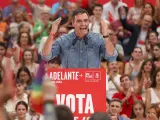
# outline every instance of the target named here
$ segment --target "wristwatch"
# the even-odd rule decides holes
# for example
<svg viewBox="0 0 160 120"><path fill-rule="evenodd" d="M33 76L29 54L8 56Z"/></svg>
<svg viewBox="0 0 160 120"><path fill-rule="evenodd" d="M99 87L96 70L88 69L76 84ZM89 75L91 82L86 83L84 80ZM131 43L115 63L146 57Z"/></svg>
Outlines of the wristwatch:
<svg viewBox="0 0 160 120"><path fill-rule="evenodd" d="M112 34L110 33L107 35L102 37L104 38L108 38L109 36L109 39Z"/></svg>
<svg viewBox="0 0 160 120"><path fill-rule="evenodd" d="M108 35L102 37L105 38L106 38L110 37L109 33Z"/></svg>

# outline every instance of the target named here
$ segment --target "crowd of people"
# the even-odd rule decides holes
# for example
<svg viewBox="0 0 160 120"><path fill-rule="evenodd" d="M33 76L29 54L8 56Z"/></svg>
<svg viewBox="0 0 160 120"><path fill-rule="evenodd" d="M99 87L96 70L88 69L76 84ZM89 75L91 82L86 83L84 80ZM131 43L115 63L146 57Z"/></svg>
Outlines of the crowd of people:
<svg viewBox="0 0 160 120"><path fill-rule="evenodd" d="M110 0L106 3L102 5L96 0L88 0L88 5L83 5L83 0L77 0L77 3L66 0L60 0L52 5L51 7L46 5L44 0L37 0L37 5L31 0L25 0L27 7L20 4L19 0L10 0L10 4L2 9L0 5L0 91L0 119L5 120L43 120L43 119L50 120L49 116L48 119L47 118L44 113L39 113L32 105L34 101L32 97L33 83L38 72L38 69L42 60L46 61L45 64L45 71L50 68L101 68L106 70L106 104L107 108L105 113L101 112L94 113L89 119L92 120L125 120L129 119L136 120L160 120L160 26L160 0L155 0L156 5L154 5L143 0L134 0L134 5L131 7L119 0ZM53 120L73 120L74 118L72 111L67 106L61 105L53 106L55 114L50 115ZM54 94L56 93L55 86L51 86L48 84L44 84L45 87L53 87ZM27 12L27 8L29 8L31 13ZM48 101L46 96L44 100Z"/></svg>

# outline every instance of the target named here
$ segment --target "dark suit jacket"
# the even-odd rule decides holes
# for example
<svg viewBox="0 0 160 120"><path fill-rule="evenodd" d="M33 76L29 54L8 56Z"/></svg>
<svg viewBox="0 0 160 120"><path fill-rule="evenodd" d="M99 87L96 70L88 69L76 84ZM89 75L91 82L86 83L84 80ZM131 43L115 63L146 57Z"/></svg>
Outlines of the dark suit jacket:
<svg viewBox="0 0 160 120"><path fill-rule="evenodd" d="M124 50L126 55L131 55L131 54L135 47L139 36L141 30L141 26L137 25L134 25L128 24L126 19L121 20L123 19L120 20L124 28L130 31L132 34L130 37L130 39L126 46L124 46Z"/></svg>

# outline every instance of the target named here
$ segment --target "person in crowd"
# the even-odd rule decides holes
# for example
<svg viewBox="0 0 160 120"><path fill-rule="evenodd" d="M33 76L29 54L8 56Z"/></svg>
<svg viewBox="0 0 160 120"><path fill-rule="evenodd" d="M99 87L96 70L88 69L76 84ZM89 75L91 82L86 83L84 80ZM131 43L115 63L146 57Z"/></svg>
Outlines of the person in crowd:
<svg viewBox="0 0 160 120"><path fill-rule="evenodd" d="M142 47L142 48L144 59L149 58L147 59L152 59L153 57L153 46L157 44L159 42L158 37L158 36L157 32L153 31L150 31L147 36L145 43Z"/></svg>
<svg viewBox="0 0 160 120"><path fill-rule="evenodd" d="M158 70L160 69L156 70L153 80L151 87L151 88L148 89L146 93L146 105L147 109L151 104L159 103L160 101L160 91L159 93L160 89L160 70Z"/></svg>
<svg viewBox="0 0 160 120"><path fill-rule="evenodd" d="M6 57L6 53L7 49L6 44L4 42L0 42L0 64L6 65L8 60L9 61L11 62L10 66L11 64L11 69L14 70L15 66L15 64L13 60L13 59ZM3 71L2 72L3 74Z"/></svg>
<svg viewBox="0 0 160 120"><path fill-rule="evenodd" d="M142 15L140 16L149 15L154 16L155 12L155 10L154 6L150 3L146 3L145 2L144 7L142 11Z"/></svg>
<svg viewBox="0 0 160 120"><path fill-rule="evenodd" d="M51 10L50 9L50 13L52 16L53 21L54 20L58 18L59 17L61 17L65 19L68 15L69 13L69 11L70 7L69 9L70 5L69 7L70 2L67 1L69 0L59 0L59 1L53 4Z"/></svg>
<svg viewBox="0 0 160 120"><path fill-rule="evenodd" d="M116 34L119 41L122 45L123 46L128 42L130 35L131 37L131 32L125 29L122 25L120 19L116 19L118 20L115 20L111 22L110 21L111 26L115 32L115 34ZM124 7L126 12L127 15L128 13L128 7ZM120 9L121 9L119 6L118 10L118 14L120 14Z"/></svg>
<svg viewBox="0 0 160 120"><path fill-rule="evenodd" d="M64 105L58 105L56 106L55 107L55 113L57 120L74 120L74 117L72 112L70 108Z"/></svg>
<svg viewBox="0 0 160 120"><path fill-rule="evenodd" d="M131 20L134 24L138 24L139 20L140 19L143 8L144 8L145 0L134 0L134 6L130 8L127 16L127 19Z"/></svg>
<svg viewBox="0 0 160 120"><path fill-rule="evenodd" d="M58 56L53 59L49 61L48 62L46 65L47 70L48 69L51 68L60 68L61 67L61 63L60 56Z"/></svg>
<svg viewBox="0 0 160 120"><path fill-rule="evenodd" d="M63 35L68 33L68 31L67 27L63 26L59 26L58 31L57 29L56 37L59 37ZM48 36L44 36L46 37L42 37L42 39L41 39L38 51L39 54L41 54L42 50L43 46L44 47L46 40L47 42ZM48 35L49 34L51 30L51 25L48 31ZM41 59L41 56L40 57Z"/></svg>
<svg viewBox="0 0 160 120"><path fill-rule="evenodd" d="M16 48L18 48L17 51L18 49L17 53L19 50L19 48L16 43L18 42L19 38L21 33L25 33L29 34L31 39L33 38L33 28L31 24L27 22L23 21L21 21L17 26L17 23L12 26L10 26L11 28L8 35L9 39L8 37L8 44L7 53L9 57L10 55L11 59L13 55L14 56L14 53ZM13 56L14 61L15 59ZM11 25L13 23L12 21ZM14 62L19 62L17 61L16 61ZM18 31L17 29L18 26ZM34 49L34 46L33 47Z"/></svg>
<svg viewBox="0 0 160 120"><path fill-rule="evenodd" d="M147 115L147 120L159 120L160 114L160 108L159 104L152 104L152 106L151 104L147 110L147 112L146 117Z"/></svg>
<svg viewBox="0 0 160 120"><path fill-rule="evenodd" d="M0 34L3 38L5 36L8 26L6 22L4 21L3 20L3 16L1 8L0 10Z"/></svg>
<svg viewBox="0 0 160 120"><path fill-rule="evenodd" d="M101 27L100 23L102 18L103 6L100 4L95 4L93 7L93 14L94 15L90 16L90 19L89 30L93 32L100 33L101 33ZM108 25L110 23L106 20L105 20Z"/></svg>
<svg viewBox="0 0 160 120"><path fill-rule="evenodd" d="M120 115L120 113L122 110L122 101L119 99L115 98L111 100L109 104L109 111L110 119L113 120L128 120L128 118L124 118L126 117Z"/></svg>
<svg viewBox="0 0 160 120"><path fill-rule="evenodd" d="M141 24L140 25L136 24L138 25L133 25L128 23L126 17L127 19L127 15L126 12L125 7L121 7L120 12L120 19L122 24L125 29L129 30L132 34L130 37L130 39L128 43L124 46L125 55L130 55L133 51L136 46L141 47L143 45L144 45L146 38L151 26L153 21L153 17L152 16L147 14L146 16L145 14L141 20Z"/></svg>
<svg viewBox="0 0 160 120"><path fill-rule="evenodd" d="M21 32L23 33L20 33L18 38L17 43L13 42L13 46L15 51L14 52L14 56L13 57L16 64L21 62L23 55L24 50L27 49L32 49L34 52L34 61L38 60L37 59L37 55L36 48L32 41L31 36L30 37L29 33L25 32Z"/></svg>
<svg viewBox="0 0 160 120"><path fill-rule="evenodd" d="M31 74L28 68L24 66L22 68L21 66L18 70L17 74L16 75L16 79L20 79L24 81L25 85L25 92L30 95L32 88L33 90L32 85L33 79Z"/></svg>
<svg viewBox="0 0 160 120"><path fill-rule="evenodd" d="M121 91L119 90L120 84L120 78L121 76L118 72L118 65L117 61L113 61L115 62L109 62L108 65L108 73L106 77L106 86L107 94L106 92L107 98L111 100L112 97L114 93L119 92L117 91Z"/></svg>
<svg viewBox="0 0 160 120"><path fill-rule="evenodd" d="M139 19L143 18L144 15L149 15L153 17L153 19L152 24L150 28L154 31L156 31L156 30L158 26L157 22L155 18L155 12L156 14L155 8L152 3L145 3L144 7L142 11L141 18Z"/></svg>
<svg viewBox="0 0 160 120"><path fill-rule="evenodd" d="M146 120L146 108L144 103L142 102L144 101L138 101L134 102L132 110L131 117L130 116L131 120Z"/></svg>
<svg viewBox="0 0 160 120"><path fill-rule="evenodd" d="M41 54L43 59L48 61L48 60L52 59L60 54L63 68L96 68L100 67L101 56L106 57L104 58L110 61L115 61L117 54L117 53L109 38L108 33L108 26L104 21L104 20L101 21L103 37L98 34L90 32L88 32L89 21L89 17L87 11L83 9L76 9L73 14L73 18L72 22L74 27L75 27L75 31L71 33L60 37L55 40L56 35L55 35L58 29L59 24L61 20L61 18L57 19L52 25L52 29L49 37L45 43ZM76 47L76 46L82 46L77 48ZM88 49L83 49L86 48ZM77 54L80 53L82 54Z"/></svg>
<svg viewBox="0 0 160 120"><path fill-rule="evenodd" d="M26 12L26 7L20 4L19 1L20 0L9 0L11 1L10 5L6 6L3 10L3 18L6 22L6 19L8 21L9 19L9 22L13 22L13 19L14 13L18 11L23 13Z"/></svg>
<svg viewBox="0 0 160 120"><path fill-rule="evenodd" d="M15 81L15 94L12 99L10 99L6 102L5 107L7 112L10 114L11 118L17 118L17 115L15 110L16 104L20 101L26 101L24 102L28 103L28 96L25 92L24 90L25 88L25 84L23 80L18 79L18 80Z"/></svg>
<svg viewBox="0 0 160 120"><path fill-rule="evenodd" d="M16 120L26 120L26 114L28 110L28 104L24 101L20 101L16 104L15 109L17 116L18 119Z"/></svg>
<svg viewBox="0 0 160 120"><path fill-rule="evenodd" d="M33 50L29 49L25 49L23 52L22 56L22 60L20 64L17 65L18 70L20 67L27 67L29 70L33 78L36 76L39 65L40 64L37 64L34 60L34 54Z"/></svg>
<svg viewBox="0 0 160 120"><path fill-rule="evenodd" d="M38 4L33 3L32 0L25 0L30 9L32 13L32 20L34 21L38 21L40 17L41 13L46 12L44 11L48 11L49 12L51 8L45 4L45 1L47 0L38 0Z"/></svg>
<svg viewBox="0 0 160 120"><path fill-rule="evenodd" d="M26 120L44 120L44 116L36 111L33 107L32 104L32 99L33 98L29 97L29 109L27 113L26 114Z"/></svg>
<svg viewBox="0 0 160 120"><path fill-rule="evenodd" d="M72 17L73 11L77 9L78 7L76 3L74 2L70 2L68 12L68 16L65 17L67 18L63 18L61 23L59 24L62 25L64 27L65 27L70 30L72 31L73 30L72 21Z"/></svg>
<svg viewBox="0 0 160 120"><path fill-rule="evenodd" d="M116 34L111 28L109 31L108 29L108 33L112 36L110 36L110 39L113 45L117 51L118 53L117 60L119 63L124 61L124 51L122 45L118 43L118 39Z"/></svg>
<svg viewBox="0 0 160 120"><path fill-rule="evenodd" d="M60 26L58 29L57 33L57 37L59 37L65 34L68 34L68 30L67 27L63 26Z"/></svg>
<svg viewBox="0 0 160 120"><path fill-rule="evenodd" d="M50 16L48 12L46 10L45 12L41 12L40 20L35 22L33 30L34 30L34 37L33 37L35 41L37 49L38 47L39 49L39 45L42 39L42 37L45 37L49 35L48 32L51 24L50 21Z"/></svg>
<svg viewBox="0 0 160 120"><path fill-rule="evenodd" d="M154 45L153 48L153 60L155 65L157 66L157 63L160 59L160 52L159 54L160 50L160 43L158 43Z"/></svg>
<svg viewBox="0 0 160 120"><path fill-rule="evenodd" d="M33 38L33 26L27 22L24 21L20 23L18 28L19 32L20 33L25 32L29 33L32 38Z"/></svg>
<svg viewBox="0 0 160 120"><path fill-rule="evenodd" d="M152 24L155 29L156 27L156 32L158 32L158 39L160 39L160 31L159 30L160 26L159 28L160 24L160 16L159 18L160 14L160 1L159 0L155 0L155 11L154 20L153 24Z"/></svg>
<svg viewBox="0 0 160 120"><path fill-rule="evenodd" d="M14 22L11 22L9 26L9 31L8 36L10 40L11 42L11 40L16 41L17 41L18 36L19 32L19 26L24 22L28 23L30 26L31 28L31 24L28 22L30 22L28 17L25 17L25 14L20 12L15 12L14 17Z"/></svg>
<svg viewBox="0 0 160 120"><path fill-rule="evenodd" d="M103 7L103 18L109 21L110 22L114 21L115 20L119 19L118 8L122 6L126 6L128 5L118 0L110 0L110 1L104 4Z"/></svg>
<svg viewBox="0 0 160 120"><path fill-rule="evenodd" d="M89 120L110 120L110 118L109 114L107 114L103 112L96 112L90 116Z"/></svg>
<svg viewBox="0 0 160 120"><path fill-rule="evenodd" d="M123 77L122 75L120 79L121 87L122 87L124 91L123 93L121 92L115 93L112 98L117 98L121 100L122 100L122 110L120 114L123 115L123 114L129 117L130 117L132 110L133 103L138 100L142 100L142 97L138 95L135 94L131 87L132 86L131 84L131 80L130 80L128 75L123 75Z"/></svg>
<svg viewBox="0 0 160 120"><path fill-rule="evenodd" d="M83 8L87 11L89 15L93 15L93 9L94 5L99 3L98 0L88 0L88 2L86 2L86 6L82 5L82 9ZM82 2L83 5L85 0L81 0Z"/></svg>
<svg viewBox="0 0 160 120"><path fill-rule="evenodd" d="M125 65L124 74L126 74L130 76L130 78L132 81L132 83L137 76L140 70L141 66L143 62L142 55L143 57L142 49L139 47L135 47L131 55L131 57L129 61L129 63L128 61Z"/></svg>
<svg viewBox="0 0 160 120"><path fill-rule="evenodd" d="M155 73L155 66L152 60L150 59L148 59L146 60L142 63L141 69L140 67L140 71L137 77L135 78L134 83L134 89L136 93L142 96L144 102L146 98L145 99L146 90L151 87L152 82L154 73Z"/></svg>

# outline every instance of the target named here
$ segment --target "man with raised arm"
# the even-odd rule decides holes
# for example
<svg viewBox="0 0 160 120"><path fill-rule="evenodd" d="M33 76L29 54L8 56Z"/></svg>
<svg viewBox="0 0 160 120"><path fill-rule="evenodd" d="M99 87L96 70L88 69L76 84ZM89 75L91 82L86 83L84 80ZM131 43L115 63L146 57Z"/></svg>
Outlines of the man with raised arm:
<svg viewBox="0 0 160 120"><path fill-rule="evenodd" d="M74 32L73 32L69 34L65 34L55 39L57 30L61 21L61 18L58 19L54 22L53 22L51 31L47 41L46 42L42 50L42 58L47 61L54 58L59 55L61 59L63 68L99 68L100 66L101 58L103 57L109 61L115 61L117 56L117 52L113 46L110 40L110 38L111 34L108 34L108 26L103 19L102 21L101 19L101 25L102 35L98 34L99 33L88 32L89 20L89 16L86 10L82 9L78 9L73 12L72 19L73 17L72 24L75 29Z"/></svg>

